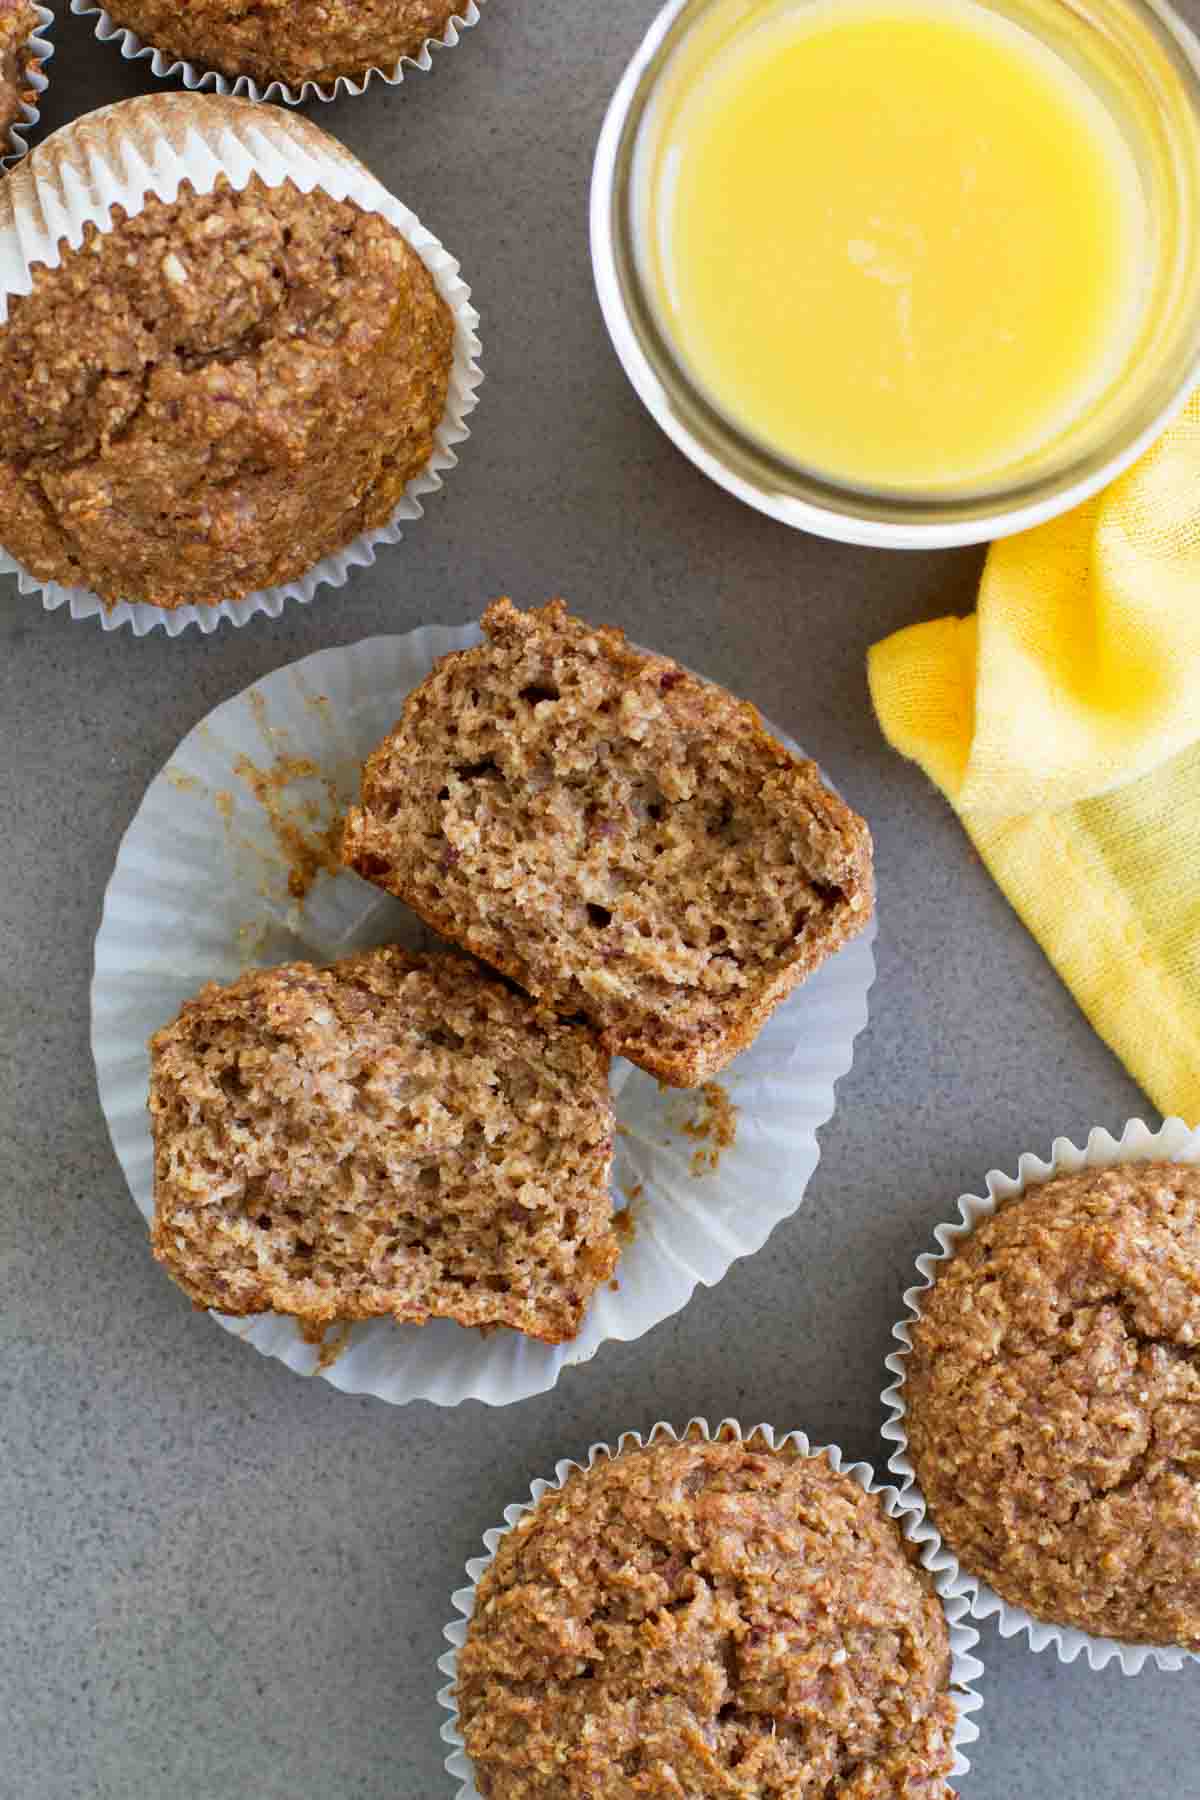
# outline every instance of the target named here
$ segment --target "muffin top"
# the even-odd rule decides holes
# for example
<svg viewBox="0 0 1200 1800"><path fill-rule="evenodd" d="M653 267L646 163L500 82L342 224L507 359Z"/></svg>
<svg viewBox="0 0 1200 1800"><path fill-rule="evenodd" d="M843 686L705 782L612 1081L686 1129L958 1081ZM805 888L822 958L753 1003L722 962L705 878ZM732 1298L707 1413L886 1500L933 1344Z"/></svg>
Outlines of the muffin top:
<svg viewBox="0 0 1200 1800"><path fill-rule="evenodd" d="M55 268L38 266L30 294L14 298L0 334L0 542L38 578L92 589L106 600L144 601L163 607L220 602L292 580L367 528L387 523L409 480L428 463L446 402L454 332L453 317L422 260L388 219L317 190L305 195L289 182L269 188L257 176L240 192L224 181L201 197L186 183L173 203L153 198L132 218L115 209L110 231L87 226L83 243Z"/></svg>
<svg viewBox="0 0 1200 1800"><path fill-rule="evenodd" d="M609 1189L613 1124L607 1058L587 1028L557 1021L465 959L444 953L411 954L395 945L355 954L320 970L304 962L248 971L226 988L211 983L151 1040L150 1110L155 1146L153 1252L196 1305L242 1315L268 1311L292 1315L317 1332L332 1321L385 1316L418 1324L440 1316L470 1327L504 1325L554 1343L576 1335L593 1292L618 1260Z"/></svg>
<svg viewBox="0 0 1200 1800"><path fill-rule="evenodd" d="M458 1663L457 1701L477 1787L486 1800L601 1800L604 1796L837 1800L946 1799L955 1719L947 1625L934 1589L878 1503L826 1460L762 1442L656 1442L602 1461L546 1494L505 1538L478 1586L475 1609Z"/></svg>
<svg viewBox="0 0 1200 1800"><path fill-rule="evenodd" d="M1084 1172L1055 1179L1005 1203L961 1243L921 1302L906 1382L910 1454L934 1524L967 1570L983 1578L1006 1600L1048 1620L1119 1639L1200 1649L1200 1169L1157 1162Z"/></svg>
<svg viewBox="0 0 1200 1800"><path fill-rule="evenodd" d="M6 154L9 148L8 139L12 127L21 117L23 100L28 86L28 72L31 59L28 49L28 41L38 27L38 14L29 0L0 0L0 155Z"/></svg>
<svg viewBox="0 0 1200 1800"><path fill-rule="evenodd" d="M263 84L278 80L297 85L306 81L331 82L340 75L357 76L376 66L389 73L403 57L416 57L427 39L442 37L451 18L466 12L467 0L260 0L252 8L226 0L115 0L109 11L116 24L132 29L149 45L232 76L246 75Z"/></svg>

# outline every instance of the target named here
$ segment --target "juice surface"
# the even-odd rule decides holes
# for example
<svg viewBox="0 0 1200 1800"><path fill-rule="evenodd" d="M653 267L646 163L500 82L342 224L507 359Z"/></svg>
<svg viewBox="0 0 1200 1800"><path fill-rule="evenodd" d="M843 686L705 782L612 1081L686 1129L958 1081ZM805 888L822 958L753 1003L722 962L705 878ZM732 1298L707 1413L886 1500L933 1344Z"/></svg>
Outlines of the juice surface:
<svg viewBox="0 0 1200 1800"><path fill-rule="evenodd" d="M1036 460L1117 375L1137 325L1149 259L1136 163L1117 125L1080 73L1028 32L969 0L741 0L699 33L674 56L657 102L644 164L643 251L662 319L693 375L719 407L774 450L814 470L860 486L923 490L974 487Z"/></svg>

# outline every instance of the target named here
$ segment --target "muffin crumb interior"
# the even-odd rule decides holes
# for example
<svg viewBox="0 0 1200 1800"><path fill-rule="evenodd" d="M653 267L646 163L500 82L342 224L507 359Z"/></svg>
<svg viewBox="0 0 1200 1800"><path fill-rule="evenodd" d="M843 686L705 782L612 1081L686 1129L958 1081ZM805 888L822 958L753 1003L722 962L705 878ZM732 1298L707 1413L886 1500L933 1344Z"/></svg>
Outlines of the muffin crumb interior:
<svg viewBox="0 0 1200 1800"><path fill-rule="evenodd" d="M504 1324L553 1343L575 1336L592 1292L611 1272L618 1256L608 1185L613 1133L607 1059L587 1030L538 1018L529 1003L458 956L386 949L346 959L324 970L303 963L252 972L225 989L210 985L152 1040L151 1107L155 1143L154 1253L197 1305L233 1314L285 1312L318 1329L336 1320L386 1316L416 1324L444 1316L469 1326Z"/></svg>
<svg viewBox="0 0 1200 1800"><path fill-rule="evenodd" d="M729 1061L794 985L866 924L872 908L871 844L866 825L824 786L814 765L793 756L765 732L754 709L667 659L633 649L620 633L571 618L561 600L524 614L502 599L483 616L484 644L446 657L409 698L399 724L364 766L361 804L349 813L344 854L358 872L405 899L427 922L566 1014L581 1013L594 1021L608 1047L677 1086L704 1082Z"/></svg>

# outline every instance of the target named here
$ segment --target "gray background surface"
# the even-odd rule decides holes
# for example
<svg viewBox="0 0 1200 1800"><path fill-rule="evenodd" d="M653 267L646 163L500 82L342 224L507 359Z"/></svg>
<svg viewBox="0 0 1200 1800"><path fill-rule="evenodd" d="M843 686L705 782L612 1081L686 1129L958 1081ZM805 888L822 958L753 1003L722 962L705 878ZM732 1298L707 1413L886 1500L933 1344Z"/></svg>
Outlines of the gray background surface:
<svg viewBox="0 0 1200 1800"><path fill-rule="evenodd" d="M449 1595L486 1527L559 1457L660 1417L769 1419L878 1462L882 1362L916 1255L960 1192L1026 1150L1152 1109L1086 1023L982 869L944 803L881 742L867 703L864 650L898 625L971 605L978 554L877 554L809 540L736 505L682 461L641 410L610 351L592 294L584 219L590 158L606 99L653 10L649 0L545 8L531 0L489 0L483 24L428 75L317 111L460 257L480 308L487 380L460 467L407 540L341 592L210 639L106 635L0 585L3 717L0 1032L0 1519L0 1795L32 1800L434 1799L448 1795L434 1696ZM157 1268L110 1150L94 1093L86 1012L92 941L118 841L152 776L199 717L260 675L315 648L431 621L462 622L501 590L528 604L557 592L744 693L813 751L875 828L882 920L872 1014L804 1205L758 1254L638 1343L608 1347L550 1394L509 1409L390 1407L292 1376L198 1318ZM986 1708L966 1797L1200 1795L1200 1670L1126 1678L1030 1653L983 1626ZM46 126L154 83L71 17L61 17Z"/></svg>

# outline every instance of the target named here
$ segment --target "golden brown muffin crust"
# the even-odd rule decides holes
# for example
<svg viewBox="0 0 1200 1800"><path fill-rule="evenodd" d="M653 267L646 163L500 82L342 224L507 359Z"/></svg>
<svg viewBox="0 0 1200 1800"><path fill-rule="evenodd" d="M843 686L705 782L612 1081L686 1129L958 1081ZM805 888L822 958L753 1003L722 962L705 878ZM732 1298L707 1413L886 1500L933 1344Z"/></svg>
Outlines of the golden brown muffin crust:
<svg viewBox="0 0 1200 1800"><path fill-rule="evenodd" d="M36 268L32 293L14 299L0 334L0 530L4 547L39 578L92 588L108 602L124 599L164 606L215 603L295 579L364 530L388 521L408 482L428 463L447 400L454 321L423 262L388 220L317 190L304 196L290 182L271 189L256 178L241 192L223 182L203 197L185 186L175 203L152 198L141 212L100 234L93 225L57 269Z"/></svg>
<svg viewBox="0 0 1200 1800"><path fill-rule="evenodd" d="M222 0L115 0L109 11L115 23L133 30L150 46L235 77L244 74L264 85L276 79L292 84L333 81L339 75L357 76L374 65L389 73L403 57L416 57L427 40L442 37L451 18L464 12L467 0L258 0L252 8Z"/></svg>
<svg viewBox="0 0 1200 1800"><path fill-rule="evenodd" d="M676 1086L706 1082L754 1037L764 1020L797 983L868 923L873 901L870 835L864 823L824 786L814 765L793 756L764 730L755 709L669 660L633 649L621 633L570 616L561 600L524 614L502 599L487 608L482 645L445 657L408 699L400 722L364 765L361 802L348 816L343 853L357 872L403 898L438 932L472 951L563 1013L589 1016L608 1047Z"/></svg>
<svg viewBox="0 0 1200 1800"><path fill-rule="evenodd" d="M11 129L21 119L23 104L30 98L29 73L36 60L30 53L27 43L38 27L38 17L35 7L26 0L0 0L0 155L8 154Z"/></svg>
<svg viewBox="0 0 1200 1800"><path fill-rule="evenodd" d="M588 1031L537 1017L529 1003L460 957L387 948L349 958L322 970L303 963L252 972L227 988L208 987L153 1039L150 1103L155 1143L154 1253L197 1305L239 1315L275 1310L317 1327L339 1320L389 1315L414 1324L445 1316L467 1325L504 1324L554 1343L575 1335L591 1295L618 1259L608 1187L613 1129L607 1060Z"/></svg>
<svg viewBox="0 0 1200 1800"><path fill-rule="evenodd" d="M961 1242L920 1303L905 1387L910 1452L933 1521L965 1569L985 1579L1003 1598L1041 1618L1120 1639L1200 1649L1200 1169L1157 1163L1086 1171L1053 1180L1005 1203Z"/></svg>
<svg viewBox="0 0 1200 1800"><path fill-rule="evenodd" d="M947 1626L938 1597L877 1502L822 1458L769 1450L761 1441L708 1443L694 1439L634 1449L570 1477L561 1491L549 1491L502 1542L478 1586L475 1608L458 1662L456 1698L477 1787L489 1800L923 1800L948 1800L954 1721Z"/></svg>

